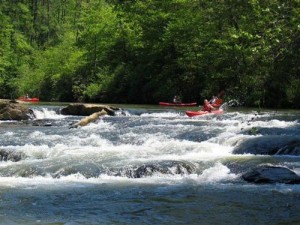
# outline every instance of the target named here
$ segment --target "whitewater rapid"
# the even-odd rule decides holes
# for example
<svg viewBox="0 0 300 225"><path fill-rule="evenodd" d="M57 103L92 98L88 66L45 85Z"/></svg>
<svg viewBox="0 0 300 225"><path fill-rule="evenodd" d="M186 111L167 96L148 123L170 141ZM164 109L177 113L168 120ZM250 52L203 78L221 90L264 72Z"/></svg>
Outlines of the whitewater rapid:
<svg viewBox="0 0 300 225"><path fill-rule="evenodd" d="M101 182L109 177L113 180L118 179L131 179L121 175L117 178L109 175L116 173L111 171L129 170L139 166L155 162L176 161L192 163L195 168L191 174L157 174L144 178L148 182L156 183L160 176L163 183L168 179L192 179L203 182L232 182L239 179L239 174L233 173L223 162L231 159L242 160L246 157L254 157L250 155L233 155L232 152L236 145L247 139L256 138L264 134L251 135L247 133L254 127L261 130L265 129L268 135L276 133L276 129L284 129L286 134L299 140L299 120L285 121L274 118L274 113L265 113L260 115L256 112L251 112L246 114L234 112L219 116L207 116L188 118L182 111L152 112L128 112L124 115L119 115L115 117L106 116L86 126L75 129L69 129L69 125L81 117L62 116L57 109L38 108L33 110L37 120L46 121L46 125L35 126L31 125L27 126L19 125L18 129L12 128L8 131L1 130L1 143L0 148L12 152L18 153L22 159L17 162L1 162L0 166L2 173L1 179L26 179L50 179L54 177L53 181L68 179L90 182L92 178ZM278 136L274 144L282 137ZM261 145L269 144L263 141ZM265 159L268 156L260 156Z"/></svg>
<svg viewBox="0 0 300 225"><path fill-rule="evenodd" d="M243 147L250 150L272 148L300 142L300 113L286 111L280 112L268 111L260 112L253 110L242 111L238 110L228 111L222 115L209 115L190 118L186 116L183 109L130 107L115 116L104 116L86 126L70 129L71 125L79 121L83 117L60 115L60 106L33 106L35 118L29 121L0 121L0 153L2 157L0 164L0 224L160 224L274 224L279 222L289 224L297 224L300 220L298 213L300 209L300 190L299 185L272 184L262 185L251 184L243 180L241 175L251 168L261 164L279 165L288 167L300 175L299 156L283 155L256 155L251 153L235 154L236 149Z"/></svg>

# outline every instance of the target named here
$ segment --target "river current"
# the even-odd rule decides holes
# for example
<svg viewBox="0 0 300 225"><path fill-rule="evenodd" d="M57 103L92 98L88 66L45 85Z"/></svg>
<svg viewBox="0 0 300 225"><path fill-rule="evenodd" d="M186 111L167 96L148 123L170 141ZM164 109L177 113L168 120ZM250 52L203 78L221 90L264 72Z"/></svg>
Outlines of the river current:
<svg viewBox="0 0 300 225"><path fill-rule="evenodd" d="M124 112L113 116L105 116L87 126L70 129L70 125L84 117L60 115L60 106L36 105L32 107L36 118L27 122L0 121L0 151L11 155L0 160L0 224L47 224L51 225L106 224L266 224L300 224L300 185L276 184L252 184L243 180L240 174L257 165L266 164L286 166L300 175L300 167L299 156L279 155L275 156L246 154L233 154L233 149L246 140L252 140L250 148L261 148L280 144L290 138L300 141L300 111L263 111L230 109L222 115L208 115L190 118L185 115L185 109L176 108L140 107L124 106Z"/></svg>

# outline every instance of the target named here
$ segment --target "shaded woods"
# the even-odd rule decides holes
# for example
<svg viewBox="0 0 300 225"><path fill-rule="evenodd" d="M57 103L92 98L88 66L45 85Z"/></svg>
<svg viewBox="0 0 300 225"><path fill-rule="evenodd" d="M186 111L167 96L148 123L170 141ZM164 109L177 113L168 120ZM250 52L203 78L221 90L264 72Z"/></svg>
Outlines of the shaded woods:
<svg viewBox="0 0 300 225"><path fill-rule="evenodd" d="M225 90L227 99L236 99L248 106L300 108L300 78L299 70L300 54L300 4L298 0L247 0L243 1L229 0L212 1L208 0L173 0L163 1L149 0L145 1L133 0L66 0L62 1L38 0L1 0L0 5L0 98L15 98L26 93L32 96L39 96L42 101L76 101L118 103L137 103L156 104L160 101L170 101L174 95L180 94L183 100L200 102L221 90Z"/></svg>

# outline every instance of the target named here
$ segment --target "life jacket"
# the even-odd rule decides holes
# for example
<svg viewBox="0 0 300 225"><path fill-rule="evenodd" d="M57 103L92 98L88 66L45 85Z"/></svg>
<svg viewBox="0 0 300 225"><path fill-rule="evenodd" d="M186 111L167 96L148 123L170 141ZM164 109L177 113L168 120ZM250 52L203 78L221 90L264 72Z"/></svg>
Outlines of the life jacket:
<svg viewBox="0 0 300 225"><path fill-rule="evenodd" d="M209 102L208 104L204 104L203 107L203 111L206 111L211 112L212 108L211 110L211 107L209 107Z"/></svg>
<svg viewBox="0 0 300 225"><path fill-rule="evenodd" d="M217 107L217 108L221 106L223 102L223 100L219 98L218 98L216 99L215 99L214 103L212 105L213 107Z"/></svg>

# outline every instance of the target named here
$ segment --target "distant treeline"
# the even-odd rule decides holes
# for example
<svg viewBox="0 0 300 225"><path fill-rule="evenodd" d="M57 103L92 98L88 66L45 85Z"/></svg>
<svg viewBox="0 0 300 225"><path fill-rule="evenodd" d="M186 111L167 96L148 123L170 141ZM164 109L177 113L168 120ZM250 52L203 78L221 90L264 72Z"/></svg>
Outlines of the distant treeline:
<svg viewBox="0 0 300 225"><path fill-rule="evenodd" d="M199 103L222 90L226 92L225 100L235 99L247 106L300 108L300 0L294 0L153 0L0 0L0 98L14 98L26 94L39 97L44 101L74 101L118 103L156 104L160 101L170 101L174 95L180 95L184 102L196 101Z"/></svg>

